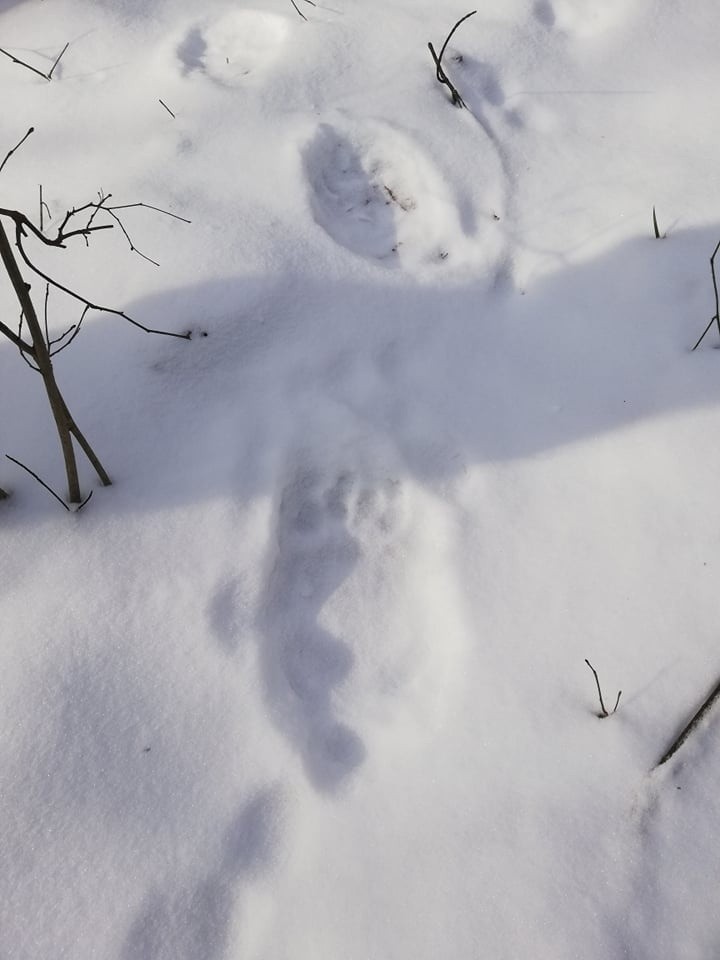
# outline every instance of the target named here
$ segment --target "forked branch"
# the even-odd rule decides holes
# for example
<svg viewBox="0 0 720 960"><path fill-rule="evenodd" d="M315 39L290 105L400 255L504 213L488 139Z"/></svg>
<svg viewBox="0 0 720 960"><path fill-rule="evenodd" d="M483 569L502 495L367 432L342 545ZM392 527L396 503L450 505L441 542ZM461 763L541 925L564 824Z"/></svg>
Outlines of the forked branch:
<svg viewBox="0 0 720 960"><path fill-rule="evenodd" d="M69 47L69 42L67 42L60 53L55 60L49 72L45 73L13 55L4 49L0 48L0 53L10 59L14 64L22 66L39 76L48 81L52 81L52 76L61 59Z"/></svg>
<svg viewBox="0 0 720 960"><path fill-rule="evenodd" d="M604 702L601 688L597 672L588 659L584 659L586 663L591 670L594 676L597 688L601 711L598 715L601 718L605 718L611 715L606 709ZM615 705L611 713L614 714L618 707L622 693L621 689L617 695Z"/></svg>
<svg viewBox="0 0 720 960"><path fill-rule="evenodd" d="M15 245L22 260L29 269L46 283L82 304L84 308L83 317L88 310L120 316L131 324L148 333L190 340L191 333L179 333L148 327L131 317L123 311L96 303L75 290L63 284L38 267L26 250L25 241L30 234L45 245L58 248L65 248L68 240L82 236L87 242L92 234L119 226L132 251L157 266L155 261L141 252L133 243L117 211L143 207L190 224L187 219L158 207L141 202L115 205L108 205L111 194L105 195L100 192L98 201L92 201L67 211L53 237L48 237L33 224L25 214L14 209L0 208L0 216L12 220L15 226ZM95 218L104 213L112 219L114 223L96 223ZM83 226L74 227L74 219L87 213L87 219ZM9 338L19 347L18 339L14 335Z"/></svg>

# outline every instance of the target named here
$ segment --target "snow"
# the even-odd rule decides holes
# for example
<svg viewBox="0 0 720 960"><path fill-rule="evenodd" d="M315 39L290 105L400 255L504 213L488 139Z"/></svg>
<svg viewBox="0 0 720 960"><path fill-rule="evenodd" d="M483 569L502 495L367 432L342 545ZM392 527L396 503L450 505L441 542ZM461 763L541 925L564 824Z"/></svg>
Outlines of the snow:
<svg viewBox="0 0 720 960"><path fill-rule="evenodd" d="M39 183L56 225L66 210L110 191L117 203L149 203L193 223L134 207L122 218L135 246L161 266L134 256L118 229L52 252L27 243L40 266L92 300L190 340L148 336L111 313L93 313L55 367L69 406L114 479L105 489L81 460L86 508L69 514L10 460L0 461L2 643L0 647L0 957L124 960L434 960L444 957L705 959L718 953L718 756L713 713L664 767L653 767L718 679L717 400L717 330L690 352L715 309L708 259L720 237L719 148L710 106L719 77L714 4L630 0L490 0L453 35L443 62L468 107L456 110L436 78L427 42L438 48L466 7L415 0L298 0L304 21L288 0L0 1L0 47L45 71L69 41L50 83L1 56L0 160L32 124L35 130L0 173L0 204L37 216ZM0 447L65 494L62 462L42 385L6 339L0 343ZM77 320L76 306L51 295L51 334ZM623 691L617 714L602 721L588 658L598 671L607 703ZM13 329L18 312L9 282L0 284L2 316ZM652 206L665 239L653 239Z"/></svg>

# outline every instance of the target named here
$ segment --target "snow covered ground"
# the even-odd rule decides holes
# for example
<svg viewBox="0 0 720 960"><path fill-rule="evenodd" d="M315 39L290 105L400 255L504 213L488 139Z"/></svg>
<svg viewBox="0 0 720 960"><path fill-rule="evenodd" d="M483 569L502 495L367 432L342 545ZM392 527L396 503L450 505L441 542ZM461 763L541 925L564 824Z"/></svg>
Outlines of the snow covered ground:
<svg viewBox="0 0 720 960"><path fill-rule="evenodd" d="M717 11L711 0L488 0L452 36L443 65L468 107L454 108L429 56L469 7L426 0L297 0L303 19L288 0L0 0L0 48L46 72L69 41L50 83L0 55L0 160L32 124L35 130L0 173L0 204L37 216L39 183L53 218L106 190L120 203L146 202L191 220L191 225L136 207L122 220L138 248L161 266L134 256L118 229L58 252L29 249L58 278L149 326L193 334L191 341L148 336L110 314L93 314L55 367L71 409L110 471L114 485L103 489L83 462L82 488L95 496L80 514L68 514L10 460L0 461L0 598L0 956L5 960L483 960L487 958L706 960L720 955L720 753L714 714L663 768L652 768L720 675L719 356L716 330L690 352L715 309L708 259L720 237ZM6 339L0 343L0 447L63 492L62 462L41 383ZM61 331L78 313L59 293L51 298L52 330ZM622 687L618 713L601 721L589 657L611 704ZM14 328L18 312L8 280L0 283L1 318ZM652 206L665 239L653 238Z"/></svg>

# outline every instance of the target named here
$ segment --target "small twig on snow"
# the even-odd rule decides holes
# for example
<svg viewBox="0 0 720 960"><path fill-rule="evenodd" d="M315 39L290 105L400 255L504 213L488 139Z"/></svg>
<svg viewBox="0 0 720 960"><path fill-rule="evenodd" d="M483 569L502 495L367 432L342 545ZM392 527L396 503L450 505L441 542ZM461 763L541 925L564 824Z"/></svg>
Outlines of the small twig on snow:
<svg viewBox="0 0 720 960"><path fill-rule="evenodd" d="M660 233L657 220L656 213L656 209L654 205L653 207L652 213L653 223L654 235L656 239L661 239L664 237Z"/></svg>
<svg viewBox="0 0 720 960"><path fill-rule="evenodd" d="M442 66L442 59L449 42L455 32L462 23L469 18L477 13L476 9L465 15L455 24L444 42L439 55L436 52L432 43L428 43L428 47L435 63L437 80L442 84L447 86L451 94L453 105L463 108L467 106L458 91L448 78Z"/></svg>
<svg viewBox="0 0 720 960"><path fill-rule="evenodd" d="M176 119L176 115L174 113L167 105L163 100L159 98L159 102L165 109L170 115L173 119Z"/></svg>
<svg viewBox="0 0 720 960"><path fill-rule="evenodd" d="M35 473L28 467L10 455L6 454L6 458L19 466L29 474L43 487L62 505L65 510L70 511L70 509L63 499L46 483Z"/></svg>
<svg viewBox="0 0 720 960"><path fill-rule="evenodd" d="M293 6L298 14L307 23L308 19L302 12L295 1L296 0L290 0ZM313 0L305 0L313 6L317 5L311 1Z"/></svg>
<svg viewBox="0 0 720 960"><path fill-rule="evenodd" d="M0 165L0 172L2 172L3 168L10 158L19 148L25 141L34 131L34 127L30 127L23 137L16 145L16 146L9 151Z"/></svg>
<svg viewBox="0 0 720 960"><path fill-rule="evenodd" d="M61 59L65 53L69 46L69 42L65 44L65 45L53 64L50 70L47 75L47 79L50 81L55 70Z"/></svg>
<svg viewBox="0 0 720 960"><path fill-rule="evenodd" d="M594 676L597 688L601 708L601 712L598 716L601 718L605 718L611 716L606 709L603 698L600 684L597 672L587 658L585 662L591 670ZM617 695L617 696L614 708L612 712L614 714L618 707L621 698L622 690L620 690Z"/></svg>

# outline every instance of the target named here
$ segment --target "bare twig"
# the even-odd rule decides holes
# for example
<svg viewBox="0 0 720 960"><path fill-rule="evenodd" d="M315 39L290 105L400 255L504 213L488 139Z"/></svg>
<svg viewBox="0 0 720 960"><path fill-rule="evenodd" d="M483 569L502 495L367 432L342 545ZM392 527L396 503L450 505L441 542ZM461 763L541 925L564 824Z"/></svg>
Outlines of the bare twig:
<svg viewBox="0 0 720 960"><path fill-rule="evenodd" d="M700 337L693 347L691 352L695 351L711 328L713 323L717 323L719 335L720 333L720 297L718 291L717 280L715 266L715 259L720 249L720 243L719 241L710 258L711 275L712 279L714 293L715 307L715 314L711 319Z"/></svg>
<svg viewBox="0 0 720 960"><path fill-rule="evenodd" d="M170 115L173 119L176 119L176 115L174 113L167 105L162 99L159 99L159 102L165 109Z"/></svg>
<svg viewBox="0 0 720 960"><path fill-rule="evenodd" d="M46 284L44 303L44 327L46 344L50 347L50 338L48 330L48 306L50 289L50 285Z"/></svg>
<svg viewBox="0 0 720 960"><path fill-rule="evenodd" d="M22 245L22 238L18 231L16 235L16 244L22 260L31 271L48 283L84 305L89 310L120 316L131 324L148 333L183 339L191 339L191 333L182 334L148 327L135 320L123 311L103 306L95 303L49 276L41 270L29 259Z"/></svg>
<svg viewBox="0 0 720 960"><path fill-rule="evenodd" d="M53 64L50 70L47 75L47 79L51 80L56 67L68 48L69 46L69 42L65 44L65 45Z"/></svg>
<svg viewBox="0 0 720 960"><path fill-rule="evenodd" d="M105 208L106 212L114 219L128 242L131 252L135 252L142 258L156 266L159 267L159 263L141 252L134 244L120 218L116 214L112 208Z"/></svg>
<svg viewBox="0 0 720 960"><path fill-rule="evenodd" d="M72 325L58 338L49 342L49 348L56 344L61 343L68 334L72 334L68 340L55 350L50 350L50 356L54 357L68 347L72 343L79 333L84 319L90 309L87 305L83 310L80 318L77 324Z"/></svg>
<svg viewBox="0 0 720 960"><path fill-rule="evenodd" d="M49 76L36 68L17 58L4 49L0 48L0 54L2 54L9 58L13 63L24 67L48 81L51 80Z"/></svg>
<svg viewBox="0 0 720 960"><path fill-rule="evenodd" d="M103 306L92 301L56 280L43 271L34 263L25 250L24 241L28 231L46 245L63 248L67 240L75 236L82 236L87 238L90 233L105 229L112 229L112 224L92 224L93 215L85 227L67 231L67 227L73 217L88 209L96 211L98 207L118 220L113 211L140 207L144 207L185 222L191 222L184 218L163 209L142 202L111 206L104 205L110 194L96 202L91 202L67 212L53 239L42 234L23 213L15 210L0 208L0 216L6 216L15 223L15 244L22 260L29 269L47 283L81 303L90 310L117 315L145 332L183 339L191 339L191 333L181 334L147 327L120 310ZM149 260L134 247L126 231L123 231L134 251Z"/></svg>
<svg viewBox="0 0 720 960"><path fill-rule="evenodd" d="M9 151L0 165L0 171L1 173L5 165L10 158L19 148L25 141L34 131L34 127L30 127L23 137L17 144L16 146Z"/></svg>
<svg viewBox="0 0 720 960"><path fill-rule="evenodd" d="M32 345L23 340L21 336L17 334L3 323L0 321L0 333L8 339L19 349L21 353L26 354L30 356L34 356L34 350Z"/></svg>
<svg viewBox="0 0 720 960"><path fill-rule="evenodd" d="M45 73L25 62L19 59L4 49L0 48L0 53L6 56L15 64L23 66L46 80L51 81L54 72L59 63L69 46L69 42L67 42L53 64L49 72Z"/></svg>
<svg viewBox="0 0 720 960"><path fill-rule="evenodd" d="M591 670L594 676L597 688L601 709L601 713L598 715L601 719L610 716L606 709L603 698L600 684L597 672L587 658L585 662ZM618 707L621 698L622 690L619 690L614 708L612 712L614 714Z"/></svg>
<svg viewBox="0 0 720 960"><path fill-rule="evenodd" d="M720 682L718 682L708 695L698 710L676 738L659 761L656 766L664 765L678 750L697 727L711 708L720 695Z"/></svg>
<svg viewBox="0 0 720 960"><path fill-rule="evenodd" d="M192 224L192 221L179 215L153 205L142 202L136 202L128 204L114 205L106 209L117 210L130 209L139 207L152 210L161 214L181 221L188 224Z"/></svg>
<svg viewBox="0 0 720 960"><path fill-rule="evenodd" d="M460 25L466 20L478 12L474 10L462 17L453 27L442 46L439 56L436 52L432 43L428 43L428 47L435 63L436 69L436 79L442 84L447 86L450 91L453 105L460 107L467 107L461 96L455 87L448 78L442 66L442 59L450 40Z"/></svg>
<svg viewBox="0 0 720 960"><path fill-rule="evenodd" d="M43 185L39 184L39 213L40 231L44 232L44 214L47 213L48 220L52 220L52 216L49 208L43 197Z"/></svg>
<svg viewBox="0 0 720 960"><path fill-rule="evenodd" d="M659 229L656 215L656 211L655 206L653 206L652 215L653 223L654 235L656 239L662 239Z"/></svg>
<svg viewBox="0 0 720 960"><path fill-rule="evenodd" d="M295 1L296 0L291 0L291 2L293 6L298 14L303 20L307 22L307 18L302 12Z"/></svg>
<svg viewBox="0 0 720 960"><path fill-rule="evenodd" d="M28 473L58 501L62 505L65 510L70 511L70 509L63 499L46 483L33 471L24 464L10 455L6 454L6 458L20 467Z"/></svg>

